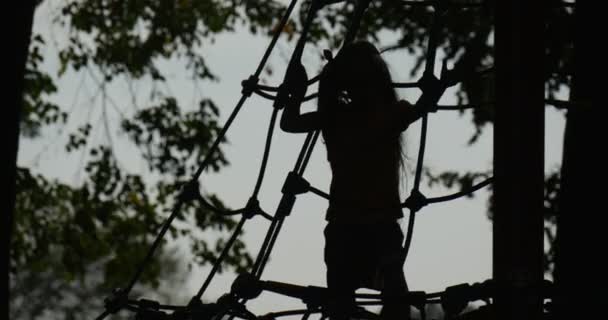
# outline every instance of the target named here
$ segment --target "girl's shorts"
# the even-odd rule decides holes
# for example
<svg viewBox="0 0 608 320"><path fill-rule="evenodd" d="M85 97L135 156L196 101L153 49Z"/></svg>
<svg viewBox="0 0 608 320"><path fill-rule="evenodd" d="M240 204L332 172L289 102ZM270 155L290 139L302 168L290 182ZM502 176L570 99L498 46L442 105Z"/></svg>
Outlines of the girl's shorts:
<svg viewBox="0 0 608 320"><path fill-rule="evenodd" d="M403 278L402 263L400 257L402 252L403 234L397 221L388 221L365 224L351 224L335 222L329 222L325 229L324 234L326 239L324 257L327 268L327 282L330 289L342 291L353 291L362 287L379 290L383 290L385 281L392 281L386 277Z"/></svg>

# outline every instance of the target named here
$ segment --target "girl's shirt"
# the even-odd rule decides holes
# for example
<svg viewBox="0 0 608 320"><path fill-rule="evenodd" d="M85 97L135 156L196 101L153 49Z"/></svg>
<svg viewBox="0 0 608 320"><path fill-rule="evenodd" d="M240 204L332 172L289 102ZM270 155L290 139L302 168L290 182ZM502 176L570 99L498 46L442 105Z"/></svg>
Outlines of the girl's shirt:
<svg viewBox="0 0 608 320"><path fill-rule="evenodd" d="M399 163L401 155L395 145L399 142L399 135L410 122L402 117L408 116L408 104L401 103L394 107L380 108L362 111L355 110L341 111L325 123L323 131L327 150L327 154L333 174L330 189L330 201L326 217L327 221L333 221L349 223L365 223L385 221L393 221L404 216L400 207L399 182Z"/></svg>

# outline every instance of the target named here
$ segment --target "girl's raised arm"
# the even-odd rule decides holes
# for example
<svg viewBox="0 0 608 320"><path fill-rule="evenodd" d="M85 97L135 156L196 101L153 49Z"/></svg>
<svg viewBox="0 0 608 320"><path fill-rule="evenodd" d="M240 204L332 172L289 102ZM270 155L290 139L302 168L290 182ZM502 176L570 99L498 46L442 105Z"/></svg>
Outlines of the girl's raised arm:
<svg viewBox="0 0 608 320"><path fill-rule="evenodd" d="M403 131L407 129L410 124L416 121L429 112L433 112L435 110L428 110L423 108L417 107L405 100L399 100L397 103L397 112L398 130Z"/></svg>
<svg viewBox="0 0 608 320"><path fill-rule="evenodd" d="M286 85L287 85L289 97L282 115L281 117L280 126L283 131L294 133L299 133L317 130L321 128L321 118L319 112L313 112L302 114L300 112L301 102L303 101L307 87L307 80L308 78L304 67L299 63L294 65L294 69L288 71L289 75Z"/></svg>
<svg viewBox="0 0 608 320"><path fill-rule="evenodd" d="M291 133L299 133L312 131L316 130L321 129L321 121L319 113L315 111L310 113L300 114L300 106L290 106L288 105L283 112L280 123L281 130Z"/></svg>

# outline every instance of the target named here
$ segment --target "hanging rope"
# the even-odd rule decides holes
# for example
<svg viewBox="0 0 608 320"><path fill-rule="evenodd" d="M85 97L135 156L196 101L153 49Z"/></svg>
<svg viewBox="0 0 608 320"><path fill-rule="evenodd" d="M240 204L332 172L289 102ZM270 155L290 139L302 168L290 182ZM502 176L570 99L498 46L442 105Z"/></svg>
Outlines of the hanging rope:
<svg viewBox="0 0 608 320"><path fill-rule="evenodd" d="M254 265L253 274L259 278L263 271L283 223L283 217L287 213L282 213L280 220L269 229L262 248ZM290 66L300 62L307 36L308 31L317 12L320 9L326 4L321 1L313 1L309 10L305 24L301 36L291 59L286 73L285 80L289 77ZM304 145L298 157L294 170L301 178L310 158L320 132L319 130L307 134ZM353 28L357 29L365 9L369 3L369 0L363 0L358 2L354 18L349 29ZM295 197L292 195L287 195L290 199L286 198L285 193L281 203L287 203L283 206L279 205L279 209L284 208L291 210ZM345 44L352 40L356 32L350 31ZM279 94L276 96L280 96L281 87L279 87Z"/></svg>
<svg viewBox="0 0 608 320"><path fill-rule="evenodd" d="M263 156L263 160L262 160L257 180L251 198L256 199L259 193L264 177L267 165L271 144L273 134L275 127L278 111L278 109L273 109L267 135Z"/></svg>
<svg viewBox="0 0 608 320"><path fill-rule="evenodd" d="M423 93L416 103L415 107L428 109L438 101L443 92L437 85L437 80L433 74L434 70L437 45L437 40L438 34L441 28L441 22L440 15L444 13L436 6L433 22L428 40L426 58L425 69L422 78L418 82ZM412 194L419 193L419 189L425 149L426 149L426 140L428 124L428 115L425 113L422 117L422 121L418 156L413 189ZM416 214L417 210L410 210L408 225L404 245L402 251L402 264L405 264L408 255L412 240Z"/></svg>
<svg viewBox="0 0 608 320"><path fill-rule="evenodd" d="M214 264L211 270L204 283L195 296L196 299L201 300L202 296L208 287L215 274L235 241L238 235L242 229L247 218L244 215L239 222L227 244L224 247L220 255L217 260Z"/></svg>
<svg viewBox="0 0 608 320"><path fill-rule="evenodd" d="M278 110L281 109L286 101L279 98L286 96L285 87L281 86L278 91L268 131L264 154L259 174L251 199L256 199L260 189L268 159L273 131L275 126ZM303 51L307 34L315 14L319 8L319 3L312 2L312 4L300 38L297 44L287 69L284 82L285 83L289 76L294 64L300 62ZM265 240L265 247L262 248L261 253L256 260L256 264L254 264L255 274L261 273L275 242L284 219L280 219L276 223L274 219L267 235L267 241ZM202 295L208 287L211 280L214 276L225 255L221 255L208 276L198 294L192 299L201 299ZM227 244L222 253L227 252L234 241ZM240 232L240 228L233 235L233 239ZM239 226L243 227L240 222ZM244 218L240 221L244 222Z"/></svg>
<svg viewBox="0 0 608 320"><path fill-rule="evenodd" d="M288 192L284 192L275 215L275 220L271 225L256 259L252 273L259 280L267 263L271 252L277 239L285 218L291 211L295 202L295 194ZM300 62L308 31L313 20L316 15L318 10L322 8L324 4L322 1L312 1L301 36L295 50L289 63L283 84L279 86L274 106L280 108L285 102L282 98L286 96L281 90L286 90L285 86L285 82L290 75L290 72L295 64ZM302 176L307 165L319 135L320 131L318 131L308 133L303 146L300 152L293 171L298 176ZM360 21L354 21L352 25L359 25L362 14L354 16ZM240 302L244 305L248 299L244 298ZM361 1L365 2L367 7L368 1Z"/></svg>
<svg viewBox="0 0 608 320"><path fill-rule="evenodd" d="M153 255L167 231L170 225L182 207L185 200L191 200L180 195L170 215L164 223L158 235L143 260L138 266L135 273L129 282L125 289L119 289L114 291L113 295L106 300L106 310L95 319L99 320L103 319L108 315L116 312L125 305L126 298L141 275L144 269L149 263ZM206 156L191 180L190 185L196 185L199 178L203 171L209 164L220 143L233 122L245 101L252 93L244 89L242 95L236 106L210 148ZM292 0L285 12L278 27L255 72L249 79L250 82L256 82L265 65L270 54L276 44L277 40L298 0ZM199 199L206 207L216 209L201 196ZM213 210L217 212L223 210Z"/></svg>

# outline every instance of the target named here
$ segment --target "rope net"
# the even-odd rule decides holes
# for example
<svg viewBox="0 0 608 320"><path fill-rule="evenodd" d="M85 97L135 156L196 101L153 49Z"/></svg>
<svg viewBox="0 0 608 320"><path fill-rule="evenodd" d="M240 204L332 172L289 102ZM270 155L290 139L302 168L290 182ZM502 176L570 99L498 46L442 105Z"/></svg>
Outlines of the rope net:
<svg viewBox="0 0 608 320"><path fill-rule="evenodd" d="M291 284L260 280L286 217L290 215L298 194L309 192L329 200L330 195L307 182L303 176L309 160L319 135L319 131L308 132L293 169L286 177L278 207L272 216L260 208L257 196L262 186L278 112L286 103L286 92L285 85L293 66L300 63L308 32L314 18L323 7L343 0L313 0L310 5L301 34L287 67L282 85L277 86L259 85L259 77L275 45L297 2L292 0L287 7L265 52L254 73L242 83L241 97L229 117L197 171L182 189L170 215L164 223L157 237L126 287L122 289L115 289L111 296L105 299L105 311L95 319L100 320L123 309L136 313L136 319L220 319L225 316L250 320L255 319L274 319L290 316L301 316L305 320L313 314L321 314L321 319L326 318L327 288L310 286L306 287ZM240 220L207 277L197 293L186 306L163 305L156 301L143 299L135 300L129 298L129 294L156 250L169 227L184 203L197 199L207 208L218 214L229 215L241 215ZM269 122L263 155L254 190L246 205L241 209L228 211L215 207L200 194L198 180L245 102L253 94L272 100L274 109ZM471 67L465 63L449 70L443 62L440 79L434 75L438 37L445 16L452 10L463 8L479 8L486 2L459 4L453 1L401 1L405 6L430 6L434 7L431 31L427 41L425 69L421 78L414 83L393 83L394 88L418 88L423 92L414 107L434 112L440 110L460 110L477 107L472 105L450 106L436 105L446 89L455 85L465 78L489 72L471 73ZM206 304L201 302L204 294L246 222L258 214L271 222L250 273L241 274L234 282L230 291L215 302ZM422 291L410 291L405 298L424 315L426 304L441 304L446 314L457 315L470 301L491 299L494 286L490 280L472 285L464 284L451 287L442 292L428 294ZM428 198L419 191L428 127L428 117L426 113L422 117L422 122L414 185L411 194L400 206L410 210L407 231L403 248L403 263L407 256L412 240L416 213L429 204L450 201L466 196L492 183L491 177L467 189L450 195ZM264 290L299 299L306 305L305 309L280 311L261 315L252 314L245 305L248 300L256 298ZM365 319L378 319L378 315L366 310L363 306L377 306L382 304L380 294L355 294L356 307L351 311L350 317ZM358 0L343 45L354 41L362 18L371 0ZM308 87L319 80L319 75L307 80ZM317 92L302 98L306 101L319 97ZM551 283L544 283L547 288Z"/></svg>

